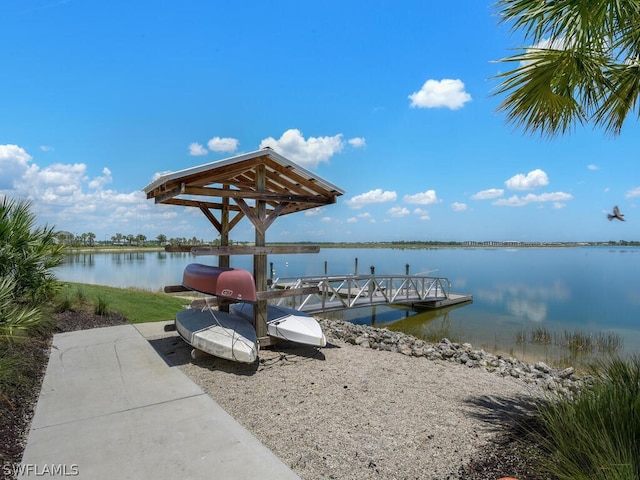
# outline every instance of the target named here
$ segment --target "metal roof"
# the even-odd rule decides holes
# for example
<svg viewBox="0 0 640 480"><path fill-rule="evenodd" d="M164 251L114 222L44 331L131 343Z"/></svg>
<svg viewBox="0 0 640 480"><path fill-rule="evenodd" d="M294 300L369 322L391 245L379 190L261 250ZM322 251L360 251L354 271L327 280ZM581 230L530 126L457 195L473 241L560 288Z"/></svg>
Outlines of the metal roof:
<svg viewBox="0 0 640 480"><path fill-rule="evenodd" d="M243 203L247 200L264 200L269 208L274 209L278 206L278 215L286 214L334 203L337 197L344 194L343 190L282 156L268 147L260 150L197 166L163 175L143 189L148 199L154 198L155 202L212 209L222 209L222 204L211 200L217 198L231 198L238 204ZM237 205L231 205L230 210L240 211Z"/></svg>

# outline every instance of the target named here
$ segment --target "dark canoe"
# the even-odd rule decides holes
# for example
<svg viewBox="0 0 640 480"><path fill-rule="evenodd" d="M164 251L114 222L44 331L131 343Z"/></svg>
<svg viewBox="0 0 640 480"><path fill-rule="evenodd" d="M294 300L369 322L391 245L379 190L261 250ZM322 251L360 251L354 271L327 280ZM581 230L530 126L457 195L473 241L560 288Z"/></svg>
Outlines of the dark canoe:
<svg viewBox="0 0 640 480"><path fill-rule="evenodd" d="M244 302L257 302L255 282L251 273L245 270L212 266L194 263L186 265L183 275L182 285L186 288L218 297Z"/></svg>

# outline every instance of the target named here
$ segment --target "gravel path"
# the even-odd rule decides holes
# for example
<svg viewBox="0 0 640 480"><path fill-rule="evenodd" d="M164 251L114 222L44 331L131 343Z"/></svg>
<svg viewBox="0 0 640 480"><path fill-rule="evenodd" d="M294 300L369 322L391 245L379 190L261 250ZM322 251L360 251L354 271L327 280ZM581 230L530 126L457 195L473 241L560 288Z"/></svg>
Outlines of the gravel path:
<svg viewBox="0 0 640 480"><path fill-rule="evenodd" d="M178 338L163 339L157 347L232 416L252 432L270 449L305 480L336 479L457 479L460 467L469 463L495 436L499 428L521 409L528 407L535 394L534 388L517 379L497 375L451 362L437 361L352 345L335 338L328 338L329 344L321 350L288 344L261 350L259 363L250 366L207 356L192 361L189 347Z"/></svg>

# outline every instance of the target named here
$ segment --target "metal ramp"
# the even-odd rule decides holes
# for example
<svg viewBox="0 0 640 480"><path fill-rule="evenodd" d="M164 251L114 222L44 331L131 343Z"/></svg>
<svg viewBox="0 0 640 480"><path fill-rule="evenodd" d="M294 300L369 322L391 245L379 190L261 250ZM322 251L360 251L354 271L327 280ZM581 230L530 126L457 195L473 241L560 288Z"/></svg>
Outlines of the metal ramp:
<svg viewBox="0 0 640 480"><path fill-rule="evenodd" d="M316 276L280 278L271 281L270 290L299 289L310 287L313 293L279 298L276 304L285 306L313 314L362 306L385 304L399 304L408 305L414 308L439 308L456 303L472 301L472 297L468 295L450 293L450 280L440 277L405 275L347 275L343 276Z"/></svg>

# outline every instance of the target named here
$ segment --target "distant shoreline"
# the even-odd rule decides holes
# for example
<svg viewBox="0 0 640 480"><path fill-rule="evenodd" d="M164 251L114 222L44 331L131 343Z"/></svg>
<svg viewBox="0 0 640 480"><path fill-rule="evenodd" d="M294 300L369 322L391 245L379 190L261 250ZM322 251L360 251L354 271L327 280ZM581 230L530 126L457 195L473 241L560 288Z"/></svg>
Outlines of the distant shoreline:
<svg viewBox="0 0 640 480"><path fill-rule="evenodd" d="M591 247L640 247L640 242L530 242L526 243L506 242L480 242L476 243L468 242L382 242L360 243L325 243L301 242L281 243L275 242L266 244L270 246L283 245L313 245L322 248L337 248L370 249L374 248L385 249L427 249L450 248L464 248L468 249L485 248L507 249L522 248L568 248ZM83 253L123 253L146 252L164 252L166 247L157 245L147 246L110 246L97 245L99 246L67 247L66 252L70 254ZM249 245L247 242L242 245Z"/></svg>

